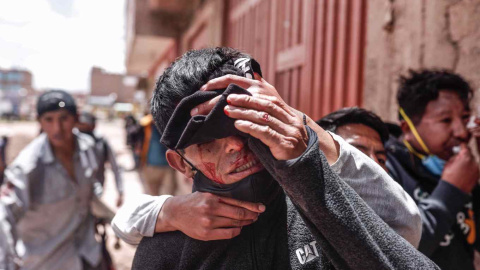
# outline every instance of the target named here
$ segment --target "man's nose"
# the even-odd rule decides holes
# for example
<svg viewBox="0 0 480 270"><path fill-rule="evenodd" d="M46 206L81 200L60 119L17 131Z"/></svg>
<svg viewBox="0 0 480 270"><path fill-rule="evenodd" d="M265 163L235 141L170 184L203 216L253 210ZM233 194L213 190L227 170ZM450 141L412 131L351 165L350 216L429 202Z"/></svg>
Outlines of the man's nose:
<svg viewBox="0 0 480 270"><path fill-rule="evenodd" d="M372 150L370 151L369 151L367 155L374 161L378 164L381 165L377 157L377 156L373 150Z"/></svg>
<svg viewBox="0 0 480 270"><path fill-rule="evenodd" d="M230 153L237 152L241 150L245 147L245 144L246 142L244 138L237 136L231 136L226 138L226 153Z"/></svg>
<svg viewBox="0 0 480 270"><path fill-rule="evenodd" d="M62 131L62 125L61 121L57 120L59 119L54 119L53 124L54 133L56 134Z"/></svg>
<svg viewBox="0 0 480 270"><path fill-rule="evenodd" d="M462 141L466 141L468 140L470 135L469 134L468 130L463 122L464 121L459 120L455 122L453 129L453 133L454 137L459 139Z"/></svg>

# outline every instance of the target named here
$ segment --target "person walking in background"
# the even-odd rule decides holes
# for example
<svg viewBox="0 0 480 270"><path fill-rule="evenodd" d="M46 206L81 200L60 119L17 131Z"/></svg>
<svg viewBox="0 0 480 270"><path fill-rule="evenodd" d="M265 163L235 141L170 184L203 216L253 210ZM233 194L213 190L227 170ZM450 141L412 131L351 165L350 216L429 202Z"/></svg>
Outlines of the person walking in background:
<svg viewBox="0 0 480 270"><path fill-rule="evenodd" d="M105 164L109 163L114 174L118 195L116 204L119 208L123 203L123 181L121 171L116 161L115 156L111 148L106 139L101 136L95 131L96 123L96 118L93 114L86 112L82 112L79 116L79 120L77 123L77 127L80 132L87 134L93 138L95 142L95 149L97 157L98 165L98 169L96 173L96 177L99 182L103 187L105 179Z"/></svg>
<svg viewBox="0 0 480 270"><path fill-rule="evenodd" d="M154 124L152 115L148 114L140 120L140 125L142 126L144 135L140 160L141 165L140 170L141 178L143 182L145 193L147 194L156 196L166 194L174 194L177 184L174 170L169 165L165 155L167 148L160 143L161 136Z"/></svg>
<svg viewBox="0 0 480 270"><path fill-rule="evenodd" d="M79 132L74 129L78 117L76 104L72 96L64 91L54 90L46 92L39 97L37 104L38 121L43 132L29 144L7 168L0 198L0 225L4 228L9 228L8 235L20 238L16 249L23 261L22 269L51 270L68 270L106 269L102 259L100 245L95 238L95 223L89 207L94 197L93 188L97 166L93 138Z"/></svg>
<svg viewBox="0 0 480 270"><path fill-rule="evenodd" d="M5 222L0 222L0 269L5 270L13 270L18 269L21 262L15 250L13 235L9 232L11 231L9 225ZM0 220L5 220L8 218L6 211L0 211Z"/></svg>
<svg viewBox="0 0 480 270"><path fill-rule="evenodd" d="M6 167L6 150L8 143L8 137L6 136L0 136L0 185L3 184L4 175L4 171Z"/></svg>
<svg viewBox="0 0 480 270"><path fill-rule="evenodd" d="M8 217L6 212L0 210L0 269L11 270L18 269L20 262L20 260L15 250L13 235L10 232L10 225L5 222L1 222L1 220L6 220ZM0 138L0 187L3 183L4 179L4 172L7 164L6 159L6 150L8 143L8 137L3 134ZM0 192L0 197L2 197L1 190Z"/></svg>
<svg viewBox="0 0 480 270"><path fill-rule="evenodd" d="M143 130L136 120L133 115L127 115L125 118L126 145L129 146L132 152L132 156L134 161L134 169L139 169L140 165L140 160L141 146L144 134L143 135Z"/></svg>

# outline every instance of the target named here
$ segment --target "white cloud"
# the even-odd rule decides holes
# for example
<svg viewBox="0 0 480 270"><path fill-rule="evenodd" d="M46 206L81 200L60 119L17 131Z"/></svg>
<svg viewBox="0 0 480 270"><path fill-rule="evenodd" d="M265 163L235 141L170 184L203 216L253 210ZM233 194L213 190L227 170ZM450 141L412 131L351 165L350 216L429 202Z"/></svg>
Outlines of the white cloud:
<svg viewBox="0 0 480 270"><path fill-rule="evenodd" d="M124 72L125 45L124 32L125 0L74 0L72 16L67 16L54 12L47 0L18 0L12 1L0 0L0 67L8 67L12 66L28 68L33 73L35 87L41 88L48 87L63 88L69 90L83 90L89 88L89 75L92 65L100 66L111 72Z"/></svg>

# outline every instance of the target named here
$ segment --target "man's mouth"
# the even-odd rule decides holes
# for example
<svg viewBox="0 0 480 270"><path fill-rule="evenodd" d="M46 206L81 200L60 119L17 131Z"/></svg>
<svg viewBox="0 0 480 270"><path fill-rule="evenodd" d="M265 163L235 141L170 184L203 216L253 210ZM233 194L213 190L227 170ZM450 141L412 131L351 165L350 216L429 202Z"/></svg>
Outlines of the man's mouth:
<svg viewBox="0 0 480 270"><path fill-rule="evenodd" d="M63 140L64 138L64 136L62 135L55 135L54 134L53 139L58 140Z"/></svg>
<svg viewBox="0 0 480 270"><path fill-rule="evenodd" d="M257 160L253 160L249 162L248 163L241 166L237 168L232 172L234 173L238 173L246 170L249 169L259 163L258 162Z"/></svg>

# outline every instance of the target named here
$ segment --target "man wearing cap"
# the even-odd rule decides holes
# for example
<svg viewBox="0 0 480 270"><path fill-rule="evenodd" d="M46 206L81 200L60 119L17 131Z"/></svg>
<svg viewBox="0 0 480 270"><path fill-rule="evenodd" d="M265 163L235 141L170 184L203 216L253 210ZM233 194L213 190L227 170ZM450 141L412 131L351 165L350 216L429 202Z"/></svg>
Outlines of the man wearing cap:
<svg viewBox="0 0 480 270"><path fill-rule="evenodd" d="M9 225L11 229L9 233L17 240L16 249L23 262L22 269L67 269L71 270L94 269L102 269L100 244L95 239L94 220L89 208L92 197L97 165L92 139L86 135L72 131L77 121L77 109L73 97L64 91L54 90L40 95L37 104L38 121L43 132L21 151L17 158L9 165L5 172L5 181L0 199L0 216L5 216L0 223Z"/></svg>
<svg viewBox="0 0 480 270"><path fill-rule="evenodd" d="M96 174L96 178L101 186L105 185L104 184L105 178L105 163L109 163L113 172L115 179L118 195L116 203L117 207L121 206L123 202L123 181L120 169L117 164L114 153L111 148L106 139L99 135L95 132L96 122L96 117L92 114L88 112L83 112L79 115L79 119L77 125L76 125L79 131L86 134L90 136L94 139L95 145L95 149L97 156L98 168ZM98 189L101 191L104 189L100 188ZM97 195L101 195L100 191Z"/></svg>

